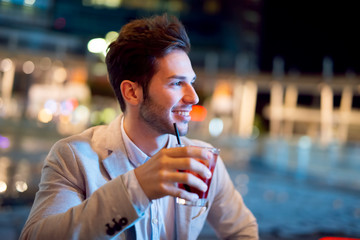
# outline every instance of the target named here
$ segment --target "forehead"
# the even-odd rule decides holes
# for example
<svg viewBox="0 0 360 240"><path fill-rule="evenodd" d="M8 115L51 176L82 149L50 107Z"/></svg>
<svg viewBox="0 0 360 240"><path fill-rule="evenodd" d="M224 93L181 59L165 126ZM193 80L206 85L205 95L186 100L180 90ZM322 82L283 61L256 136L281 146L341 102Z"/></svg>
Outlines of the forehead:
<svg viewBox="0 0 360 240"><path fill-rule="evenodd" d="M194 79L195 75L195 74L192 67L191 62L188 56L184 51L179 50L175 50L162 57L163 58L158 58L157 61L158 70L154 76L154 78L170 78L173 76L180 76L184 78Z"/></svg>

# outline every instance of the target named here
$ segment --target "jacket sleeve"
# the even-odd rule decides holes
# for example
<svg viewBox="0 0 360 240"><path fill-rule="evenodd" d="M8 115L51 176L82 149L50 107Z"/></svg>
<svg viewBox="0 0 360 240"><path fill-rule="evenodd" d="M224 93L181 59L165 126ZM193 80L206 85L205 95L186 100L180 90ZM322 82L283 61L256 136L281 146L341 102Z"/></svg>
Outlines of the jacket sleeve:
<svg viewBox="0 0 360 240"><path fill-rule="evenodd" d="M109 239L117 235L122 233L136 222L140 217L134 208L128 195L122 179L121 175L108 182L104 180L103 185L86 199L86 192L85 185L86 178L81 171L74 153L67 142L59 141L52 149L46 159L42 172L41 181L28 219L21 234L20 239Z"/></svg>
<svg viewBox="0 0 360 240"><path fill-rule="evenodd" d="M223 161L219 158L217 162L216 170L217 178L214 199L210 207L208 217L208 221L215 230L218 236L222 239L248 239L250 240L259 239L258 234L258 226L255 218L248 208L245 205L241 196L234 186L224 165Z"/></svg>

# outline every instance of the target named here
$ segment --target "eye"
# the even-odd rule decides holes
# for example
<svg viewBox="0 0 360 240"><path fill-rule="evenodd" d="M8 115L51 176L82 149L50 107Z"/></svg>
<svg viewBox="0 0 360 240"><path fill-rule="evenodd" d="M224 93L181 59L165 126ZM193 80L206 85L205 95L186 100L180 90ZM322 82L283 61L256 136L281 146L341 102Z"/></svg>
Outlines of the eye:
<svg viewBox="0 0 360 240"><path fill-rule="evenodd" d="M172 83L174 86L181 86L182 85L182 81L176 81Z"/></svg>

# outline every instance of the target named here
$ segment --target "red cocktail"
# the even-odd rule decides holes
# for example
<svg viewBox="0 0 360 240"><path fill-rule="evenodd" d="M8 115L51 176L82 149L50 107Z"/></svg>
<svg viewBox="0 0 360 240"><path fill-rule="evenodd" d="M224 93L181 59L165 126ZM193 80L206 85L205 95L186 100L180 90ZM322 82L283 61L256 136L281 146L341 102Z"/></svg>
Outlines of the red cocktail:
<svg viewBox="0 0 360 240"><path fill-rule="evenodd" d="M216 164L219 153L219 149L208 147L203 147L201 148L206 148L212 155L213 157L206 163L205 161L198 159L197 160L202 163L208 167L212 174L211 178L208 179L204 178L197 174L187 170L182 172L189 172L201 179L207 184L208 189L204 192L196 188L190 186L186 184L178 183L179 188L180 188L192 193L196 193L199 197L199 199L195 201L189 201L184 199L178 198L177 199L177 203L180 204L194 206L204 206L206 202L212 179L212 178Z"/></svg>

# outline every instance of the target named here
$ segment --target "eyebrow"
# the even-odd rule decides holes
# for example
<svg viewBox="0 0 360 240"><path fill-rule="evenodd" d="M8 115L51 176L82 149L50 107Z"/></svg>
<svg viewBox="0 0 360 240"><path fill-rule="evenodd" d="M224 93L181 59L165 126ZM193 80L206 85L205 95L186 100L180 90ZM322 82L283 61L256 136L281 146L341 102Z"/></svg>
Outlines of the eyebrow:
<svg viewBox="0 0 360 240"><path fill-rule="evenodd" d="M174 75L169 77L166 79L170 79L168 80L173 79L186 80L186 77L184 76L178 75ZM192 80L193 81L195 81L197 77L196 75L195 75Z"/></svg>

